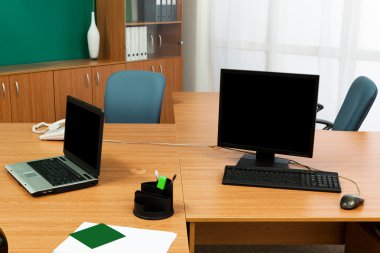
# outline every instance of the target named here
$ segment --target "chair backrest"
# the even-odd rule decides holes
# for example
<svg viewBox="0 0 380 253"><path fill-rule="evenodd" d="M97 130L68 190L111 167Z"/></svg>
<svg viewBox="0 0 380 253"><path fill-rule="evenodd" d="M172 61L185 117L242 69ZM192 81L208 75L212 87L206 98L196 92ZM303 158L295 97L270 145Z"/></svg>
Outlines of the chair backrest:
<svg viewBox="0 0 380 253"><path fill-rule="evenodd" d="M121 71L113 74L108 79L105 92L104 105L105 121L109 123L159 123L163 96L165 87L165 77L157 73L145 71Z"/></svg>
<svg viewBox="0 0 380 253"><path fill-rule="evenodd" d="M359 76L361 77L356 78L349 89L342 105L334 122L332 130L353 131L358 131L362 123L366 117L377 95L377 88L374 82L368 78L363 76Z"/></svg>

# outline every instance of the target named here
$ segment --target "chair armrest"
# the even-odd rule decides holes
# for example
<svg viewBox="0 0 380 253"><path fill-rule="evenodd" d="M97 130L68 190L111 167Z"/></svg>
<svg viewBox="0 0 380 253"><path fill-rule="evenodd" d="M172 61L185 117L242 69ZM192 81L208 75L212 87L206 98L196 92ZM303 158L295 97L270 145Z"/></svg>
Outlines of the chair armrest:
<svg viewBox="0 0 380 253"><path fill-rule="evenodd" d="M326 120L316 119L316 123L318 124L322 124L326 126L322 129L325 130L329 130L333 127L333 123L329 121Z"/></svg>
<svg viewBox="0 0 380 253"><path fill-rule="evenodd" d="M321 111L324 107L322 104L317 103L317 112Z"/></svg>

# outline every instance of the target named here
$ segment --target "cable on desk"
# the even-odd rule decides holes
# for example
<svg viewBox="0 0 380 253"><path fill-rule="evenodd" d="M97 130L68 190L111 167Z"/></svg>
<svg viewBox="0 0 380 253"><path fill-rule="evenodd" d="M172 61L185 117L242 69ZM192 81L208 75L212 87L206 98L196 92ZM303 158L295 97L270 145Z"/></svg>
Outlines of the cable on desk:
<svg viewBox="0 0 380 253"><path fill-rule="evenodd" d="M299 165L306 168L311 171L321 171L321 170L314 168L311 167L300 163L294 160L290 160L289 159L290 163ZM359 187L357 183L353 180L349 178L339 175L340 178L344 179L353 183L356 187L358 192L358 196L361 196L361 192Z"/></svg>
<svg viewBox="0 0 380 253"><path fill-rule="evenodd" d="M124 141L118 140L114 140L104 139L103 142L113 143L124 144L140 144L151 145L170 146L179 146L196 147L209 148L213 148L213 146L209 145L196 144L180 143L169 143L143 142Z"/></svg>
<svg viewBox="0 0 380 253"><path fill-rule="evenodd" d="M296 164L308 169L309 170L321 171L321 170L314 168L311 167L300 163L294 160L289 159L289 162L292 164ZM346 180L351 182L356 186L358 194L358 196L361 196L361 192L358 183L353 180L349 178L339 175L339 177ZM248 154L255 154L255 152L248 152L243 150L232 148L223 147L222 149L226 149L243 153ZM217 146L213 145L215 146L209 146L212 148L222 148Z"/></svg>

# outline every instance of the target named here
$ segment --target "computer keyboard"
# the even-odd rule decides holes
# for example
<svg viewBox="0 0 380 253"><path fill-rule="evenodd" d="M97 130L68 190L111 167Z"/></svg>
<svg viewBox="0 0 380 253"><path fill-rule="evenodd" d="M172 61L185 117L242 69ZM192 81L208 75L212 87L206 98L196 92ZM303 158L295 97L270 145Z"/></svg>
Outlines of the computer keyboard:
<svg viewBox="0 0 380 253"><path fill-rule="evenodd" d="M75 171L68 166L57 158L51 158L53 159L48 159L30 162L26 163L30 166L35 170L50 183L54 186L66 184L81 181L85 179L85 178Z"/></svg>
<svg viewBox="0 0 380 253"><path fill-rule="evenodd" d="M231 185L252 186L259 187L278 188L315 191L330 192L340 193L341 191L338 172L313 171L300 169L282 169L266 167L261 167L247 168L235 166L230 166L226 165L222 184Z"/></svg>

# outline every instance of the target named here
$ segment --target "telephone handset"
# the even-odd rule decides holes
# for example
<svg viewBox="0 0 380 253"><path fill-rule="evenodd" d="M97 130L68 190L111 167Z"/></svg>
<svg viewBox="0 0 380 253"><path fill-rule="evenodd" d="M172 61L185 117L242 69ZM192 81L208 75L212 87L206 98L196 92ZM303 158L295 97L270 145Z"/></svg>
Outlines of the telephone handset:
<svg viewBox="0 0 380 253"><path fill-rule="evenodd" d="M39 134L44 134L38 137L42 140L63 140L64 138L64 131L65 119L62 119L52 124L48 124L44 122L42 122L36 125L33 125L32 130L32 132ZM42 130L38 130L38 128L42 128L40 127L46 127Z"/></svg>

